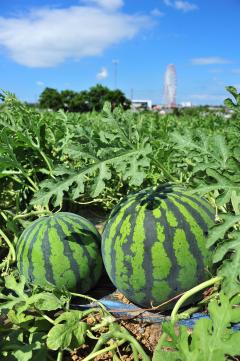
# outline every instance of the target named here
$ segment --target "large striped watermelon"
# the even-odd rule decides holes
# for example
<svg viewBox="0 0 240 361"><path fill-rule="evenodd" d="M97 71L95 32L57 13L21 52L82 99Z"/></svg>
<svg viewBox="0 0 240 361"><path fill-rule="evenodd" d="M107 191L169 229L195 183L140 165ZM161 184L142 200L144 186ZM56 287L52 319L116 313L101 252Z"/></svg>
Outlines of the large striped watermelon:
<svg viewBox="0 0 240 361"><path fill-rule="evenodd" d="M102 268L101 247L101 239L99 233L91 222L76 214L65 212L60 212L50 216L41 218L35 221L25 229L17 243L17 264L20 274L24 275L28 281L43 287L49 283L61 288L72 290L76 289L81 292L86 292L95 285L100 276Z"/></svg>
<svg viewBox="0 0 240 361"><path fill-rule="evenodd" d="M183 188L166 184L153 188L148 188L137 193L130 194L119 203L113 210L106 224L102 238L102 250L103 260L108 274L114 285L130 300L142 306L148 307L152 305L158 305L195 286L208 278L207 270L211 263L211 256L205 245L209 227L214 221L214 214L213 209L207 201L199 196L187 194Z"/></svg>

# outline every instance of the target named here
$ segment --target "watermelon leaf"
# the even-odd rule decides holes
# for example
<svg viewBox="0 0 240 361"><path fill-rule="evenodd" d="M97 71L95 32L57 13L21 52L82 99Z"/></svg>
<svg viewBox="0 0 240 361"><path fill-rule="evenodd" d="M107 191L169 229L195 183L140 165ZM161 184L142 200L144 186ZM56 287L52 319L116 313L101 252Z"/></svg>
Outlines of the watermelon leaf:
<svg viewBox="0 0 240 361"><path fill-rule="evenodd" d="M95 180L91 185L92 196L98 196L102 192L105 187L105 180L109 180L111 177L110 166L114 168L118 174L119 170L124 167L124 169L129 166L129 171L127 175L125 175L125 179L128 178L133 185L139 185L143 180L143 176L145 173L145 169L149 167L150 164L148 160L144 161L144 160L151 151L151 147L147 144L139 149L131 149L117 154L102 160L101 160L82 168L78 171L72 172L69 176L66 168L65 177L61 180L47 180L41 183L40 184L41 190L36 193L34 199L30 202L34 205L47 206L53 198L54 207L62 204L64 195L65 192L69 192L74 200L77 198L84 192L86 182L88 177L95 175ZM139 173L135 174L135 172L130 171L133 163L134 163L134 170L138 169ZM122 172L119 174L124 177Z"/></svg>
<svg viewBox="0 0 240 361"><path fill-rule="evenodd" d="M234 357L239 356L240 332L234 332L231 327L232 323L240 322L240 309L236 307L236 302L240 304L239 299L229 300L228 296L221 292L218 300L215 299L210 302L208 308L210 319L203 318L197 321L192 333L190 335L185 326L180 326L178 333L172 323L168 323L162 326L164 330L173 341L168 343L171 345L173 355L169 357L167 353L166 353L157 346L153 357L153 361L177 360L182 361L227 361L229 356Z"/></svg>
<svg viewBox="0 0 240 361"><path fill-rule="evenodd" d="M54 293L46 292L40 292L29 296L29 294L26 289L25 277L21 276L18 281L12 274L5 277L5 286L8 292L0 292L0 300L2 301L0 305L0 310L15 310L18 317L25 311L29 308L33 307L38 310L43 311L51 311L56 310L64 306L68 299L64 297L57 297Z"/></svg>
<svg viewBox="0 0 240 361"><path fill-rule="evenodd" d="M240 262L240 232L235 232L235 234L236 238L232 242L228 242L224 243L224 245L228 245L230 247L226 250L229 251L231 250L231 255L229 259L224 259L223 263L218 272L218 275L223 277L222 286L222 288L226 294L230 297L235 295L239 293L240 287L240 266L239 268Z"/></svg>
<svg viewBox="0 0 240 361"><path fill-rule="evenodd" d="M240 222L240 216L236 216L229 214L221 214L221 218L225 221L221 224L215 225L212 229L210 234L207 240L207 247L212 247L219 239L223 239L227 231L231 228L237 223Z"/></svg>
<svg viewBox="0 0 240 361"><path fill-rule="evenodd" d="M86 323L80 321L84 313L75 310L71 310L63 313L55 321L55 325L52 327L47 336L47 345L51 350L64 349L70 347L72 348L81 346L85 341L86 334L88 327Z"/></svg>

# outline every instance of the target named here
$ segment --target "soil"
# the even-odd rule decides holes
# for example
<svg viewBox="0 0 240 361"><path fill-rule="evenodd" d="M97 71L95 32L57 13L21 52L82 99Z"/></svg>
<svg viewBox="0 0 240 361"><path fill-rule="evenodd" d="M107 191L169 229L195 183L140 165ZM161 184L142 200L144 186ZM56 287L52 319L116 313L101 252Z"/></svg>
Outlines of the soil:
<svg viewBox="0 0 240 361"><path fill-rule="evenodd" d="M125 327L138 341L141 345L147 354L151 357L160 337L161 333L161 324L148 324L135 321L131 320L132 321L120 321L121 325ZM91 345L84 345L70 356L72 358L67 358L66 361L80 361L84 359L90 353L91 349ZM127 347L127 343L118 349L121 356L121 361L129 361L133 360L133 355L132 355L130 347ZM113 353L110 352L100 355L93 360L97 361L112 361L112 354Z"/></svg>

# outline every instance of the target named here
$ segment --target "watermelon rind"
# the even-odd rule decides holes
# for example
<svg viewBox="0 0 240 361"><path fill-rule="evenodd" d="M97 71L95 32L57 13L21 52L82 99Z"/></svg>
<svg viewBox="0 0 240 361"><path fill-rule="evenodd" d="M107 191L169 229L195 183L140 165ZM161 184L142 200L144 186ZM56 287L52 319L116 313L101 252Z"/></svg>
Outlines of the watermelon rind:
<svg viewBox="0 0 240 361"><path fill-rule="evenodd" d="M113 209L105 226L102 237L102 257L107 272L112 282L127 298L135 303L145 307L157 306L188 290L209 278L212 261L211 252L206 246L206 240L209 229L214 223L214 209L204 198L197 195L191 195L182 187L169 184L165 184L154 188L150 187L139 192L131 193L126 197Z"/></svg>
<svg viewBox="0 0 240 361"><path fill-rule="evenodd" d="M68 212L59 212L48 216L42 217L30 224L23 232L18 240L16 249L17 259L17 266L20 274L24 276L28 282L44 287L50 285L54 286L61 289L74 290L84 293L93 287L97 282L101 274L102 269L101 246L101 237L94 225L86 219L76 214Z"/></svg>

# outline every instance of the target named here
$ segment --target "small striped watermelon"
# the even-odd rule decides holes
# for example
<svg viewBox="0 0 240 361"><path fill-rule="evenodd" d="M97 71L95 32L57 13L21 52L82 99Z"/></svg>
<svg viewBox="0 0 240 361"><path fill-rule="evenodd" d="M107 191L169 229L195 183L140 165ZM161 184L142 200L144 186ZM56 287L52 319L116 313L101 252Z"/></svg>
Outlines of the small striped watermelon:
<svg viewBox="0 0 240 361"><path fill-rule="evenodd" d="M207 270L211 264L211 255L205 245L209 227L214 224L214 211L208 202L200 196L190 195L181 187L165 184L154 188L148 188L137 193L130 194L119 203L113 210L105 226L102 238L102 256L108 274L114 285L130 300L144 307L156 306L199 284L208 278Z"/></svg>
<svg viewBox="0 0 240 361"><path fill-rule="evenodd" d="M40 218L27 227L22 234L17 243L17 265L20 273L30 282L44 287L49 283L59 288L64 288L70 290L77 290L82 293L86 292L95 285L100 276L102 268L101 247L101 238L97 230L91 222L80 216L72 213L64 212L60 212L49 216Z"/></svg>

